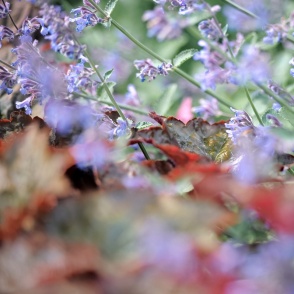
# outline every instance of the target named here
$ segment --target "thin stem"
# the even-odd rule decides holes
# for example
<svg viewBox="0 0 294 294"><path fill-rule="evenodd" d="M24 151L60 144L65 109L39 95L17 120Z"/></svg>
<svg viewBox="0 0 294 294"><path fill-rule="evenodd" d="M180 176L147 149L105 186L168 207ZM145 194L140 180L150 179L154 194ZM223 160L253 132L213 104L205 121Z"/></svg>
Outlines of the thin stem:
<svg viewBox="0 0 294 294"><path fill-rule="evenodd" d="M258 19L259 17L253 13L237 4L229 0L221 0L224 2L236 9L245 14L253 18L254 18Z"/></svg>
<svg viewBox="0 0 294 294"><path fill-rule="evenodd" d="M256 109L251 97L249 92L246 86L244 86L244 89L246 93L247 98L257 118L259 122L262 126L264 125L257 111L257 109Z"/></svg>
<svg viewBox="0 0 294 294"><path fill-rule="evenodd" d="M8 13L10 19L17 31L19 30L16 24L11 16L9 12ZM8 10L8 9L4 0L2 0L2 2L5 8Z"/></svg>
<svg viewBox="0 0 294 294"><path fill-rule="evenodd" d="M123 113L120 107L116 101L107 84L104 78L101 74L98 69L95 65L87 51L85 49L85 55L88 59L88 61L92 69L94 70L101 81L105 90L111 101L113 106L115 107L118 113L122 119L126 122L127 126L129 126L128 120L127 119ZM138 143L138 145L146 159L150 161L150 157L145 148L143 144L144 143Z"/></svg>
<svg viewBox="0 0 294 294"><path fill-rule="evenodd" d="M121 110L115 99L108 86L105 80L101 74L98 69L95 65L87 51L85 51L85 55L88 59L88 61L91 67L96 73L99 78L100 79L103 86L113 105L116 109L120 116L127 124L128 126L128 122L127 119Z"/></svg>
<svg viewBox="0 0 294 294"><path fill-rule="evenodd" d="M18 69L10 65L4 61L0 59L0 63L1 63L9 68L13 70L17 70Z"/></svg>
<svg viewBox="0 0 294 294"><path fill-rule="evenodd" d="M126 36L135 44L150 55L156 59L162 62L168 62L168 61L160 56L142 43L138 40L125 29L117 22L115 20L111 19L111 23ZM200 83L196 81L189 75L184 72L178 68L174 67L173 70L175 72L194 85L199 88L201 88L201 87ZM217 94L210 90L205 90L204 92L208 94L217 99L220 103L229 108L232 106L228 104L228 103L224 101L224 99L217 95ZM108 17L109 17L93 0L89 0L89 1L103 16Z"/></svg>
<svg viewBox="0 0 294 294"><path fill-rule="evenodd" d="M150 157L146 149L145 150L145 145L144 147L143 143L139 142L138 144L142 152L147 160L150 160Z"/></svg>
<svg viewBox="0 0 294 294"><path fill-rule="evenodd" d="M73 93L74 95L78 97L79 96L89 100L91 100L104 104L111 106L113 106L113 103L110 101L105 100L97 98L98 97L91 96L87 94L81 93ZM149 112L141 110L131 106L118 103L117 103L121 109L123 109L131 111L138 114L143 115L149 116Z"/></svg>
<svg viewBox="0 0 294 294"><path fill-rule="evenodd" d="M294 113L294 112L293 108L289 106L287 102L286 102L282 99L276 94L269 89L264 85L260 83L256 83L257 86L262 89L265 93L271 97L281 105L291 112L293 115Z"/></svg>
<svg viewBox="0 0 294 294"><path fill-rule="evenodd" d="M80 96L85 98L87 99L94 100L100 103L108 105L113 106L113 103L109 101L101 100L91 96L86 95L88 94L78 93L73 93L77 96ZM123 109L130 110L139 114L145 115L147 116L150 114L148 113L129 106L116 103L117 107L118 106L117 110L118 108ZM143 143L139 142L138 145L146 159L146 160L150 160L151 159Z"/></svg>

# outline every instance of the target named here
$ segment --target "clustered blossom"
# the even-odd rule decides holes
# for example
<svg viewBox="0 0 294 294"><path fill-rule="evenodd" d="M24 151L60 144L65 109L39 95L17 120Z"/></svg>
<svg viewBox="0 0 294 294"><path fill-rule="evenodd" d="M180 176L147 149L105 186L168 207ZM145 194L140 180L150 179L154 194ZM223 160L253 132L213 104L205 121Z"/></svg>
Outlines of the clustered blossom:
<svg viewBox="0 0 294 294"><path fill-rule="evenodd" d="M169 2L169 8L178 8L179 10L179 14L186 15L188 15L197 11L205 11L205 10L211 13L214 13L220 10L220 7L217 5L210 7L205 1L199 0L154 0L157 4L164 5Z"/></svg>
<svg viewBox="0 0 294 294"><path fill-rule="evenodd" d="M255 129L251 117L244 111L231 108L231 109L235 114L235 116L231 118L229 122L225 124L225 125L227 129L228 136L231 138L234 143L237 143L239 137L245 134L253 133Z"/></svg>
<svg viewBox="0 0 294 294"><path fill-rule="evenodd" d="M282 18L282 19L279 23L267 25L266 29L265 31L266 35L263 39L264 44L265 43L270 44L280 43L285 41L287 37L287 35L294 27L294 13L290 13L292 14L286 19Z"/></svg>
<svg viewBox="0 0 294 294"><path fill-rule="evenodd" d="M255 127L250 116L245 111L237 110L231 108L235 115L226 125L228 135L232 140L234 144L234 150L232 159L233 171L234 175L241 181L248 183L253 183L262 178L269 176L270 171L274 171L274 158L277 145L277 139L264 127Z"/></svg>
<svg viewBox="0 0 294 294"><path fill-rule="evenodd" d="M103 23L104 19L101 18L96 15L96 10L94 6L87 0L83 0L83 2L84 6L77 8L72 10L71 13L73 13L75 18L69 20L72 22L76 22L77 26L76 28L77 32L81 32L82 30L88 26L94 26L98 24L99 23ZM97 4L101 1L95 1Z"/></svg>
<svg viewBox="0 0 294 294"><path fill-rule="evenodd" d="M148 34L149 37L156 37L160 41L177 38L181 35L183 29L187 24L186 20L182 21L174 18L169 18L165 12L162 7L158 6L153 9L154 10L149 10L144 13L142 19L147 22Z"/></svg>
<svg viewBox="0 0 294 294"><path fill-rule="evenodd" d="M212 51L209 45L205 41L201 40L197 43L204 48L194 54L194 60L198 60L203 64L206 69L206 73L197 75L197 79L199 79L201 83L201 87L204 91L208 88L215 88L216 84L227 83L229 80L231 72L231 69L225 68L221 66L225 63L225 58L221 54L216 51Z"/></svg>
<svg viewBox="0 0 294 294"><path fill-rule="evenodd" d="M22 35L28 35L28 36L32 34L39 29L43 23L42 19L36 17L29 19L25 19L20 29L19 28L19 33ZM41 32L44 36L45 35L47 34L47 30L46 28L42 26Z"/></svg>
<svg viewBox="0 0 294 294"><path fill-rule="evenodd" d="M12 41L13 40L15 36L12 30L9 28L5 26L1 25L0 28L0 48L2 47L2 43L1 41L5 38L6 38L10 41Z"/></svg>
<svg viewBox="0 0 294 294"><path fill-rule="evenodd" d="M12 51L17 55L17 60L12 64L17 67L18 82L20 83L21 87L20 92L24 95L31 95L24 101L16 104L18 108L25 107L26 113L31 114L31 105L33 100L37 99L41 102L49 98L58 98L66 96L64 75L55 67L47 63L45 59L41 56L37 46L37 42L33 42L31 36L23 36L20 38L21 44Z"/></svg>
<svg viewBox="0 0 294 294"><path fill-rule="evenodd" d="M198 28L202 35L212 40L217 41L221 38L222 38L223 34L213 18L211 19L204 20L199 23Z"/></svg>
<svg viewBox="0 0 294 294"><path fill-rule="evenodd" d="M172 68L172 64L168 63L165 63L165 62L160 65L156 67L150 59L145 59L147 60L135 60L134 63L135 67L141 72L135 76L139 77L142 82L144 82L148 76L148 80L151 81L155 79L158 75L164 75L164 76L168 75L168 73Z"/></svg>
<svg viewBox="0 0 294 294"><path fill-rule="evenodd" d="M230 82L239 85L244 85L246 82L251 81L257 83L268 81L270 78L270 63L269 56L264 52L262 52L257 48L253 46L248 46L243 49L242 54L239 61L237 66L231 63L227 63L226 66L227 68L232 70L232 74L230 78Z"/></svg>
<svg viewBox="0 0 294 294"><path fill-rule="evenodd" d="M2 82L1 86L0 84L0 89L5 91L7 94L11 94L13 90L12 91L13 86L17 83L17 78L15 73L9 71L5 68L2 66L0 66L0 79Z"/></svg>
<svg viewBox="0 0 294 294"><path fill-rule="evenodd" d="M12 10L8 9L10 8L10 4L9 2L5 2L5 6L4 4L0 4L0 18L6 18L10 12Z"/></svg>
<svg viewBox="0 0 294 294"><path fill-rule="evenodd" d="M219 109L218 101L214 98L210 98L212 99L200 99L199 101L200 105L196 107L193 107L192 110L196 115L204 119L209 121L210 120L214 117L221 114L221 112Z"/></svg>
<svg viewBox="0 0 294 294"><path fill-rule="evenodd" d="M45 38L51 41L51 46L53 50L62 54L71 59L77 60L78 59L85 58L83 54L86 47L85 45L80 45L76 40L73 32L70 26L70 20L68 16L60 9L62 7L45 4L41 8L40 13L42 17L42 29L48 33Z"/></svg>
<svg viewBox="0 0 294 294"><path fill-rule="evenodd" d="M127 119L127 121L126 121L120 117L116 120L115 127L110 131L109 132L109 138L112 140L116 138L121 137L129 136L131 135L131 131L130 126L133 126L133 122L131 120Z"/></svg>
<svg viewBox="0 0 294 294"><path fill-rule="evenodd" d="M228 5L224 7L223 11L225 16L227 17L227 21L230 28L240 32L246 32L253 31L257 29L263 29L270 23L275 22L281 18L283 5L281 5L281 1L277 0L261 0L257 1L253 0L237 0L236 3L238 5L245 8L259 17L253 18L239 11Z"/></svg>
<svg viewBox="0 0 294 294"><path fill-rule="evenodd" d="M70 70L67 72L66 79L68 86L67 88L69 93L78 92L82 91L80 90L84 90L89 86L95 85L98 84L94 82L90 77L94 74L94 70L90 69L92 68L85 67L84 62L81 62L75 65L70 65Z"/></svg>

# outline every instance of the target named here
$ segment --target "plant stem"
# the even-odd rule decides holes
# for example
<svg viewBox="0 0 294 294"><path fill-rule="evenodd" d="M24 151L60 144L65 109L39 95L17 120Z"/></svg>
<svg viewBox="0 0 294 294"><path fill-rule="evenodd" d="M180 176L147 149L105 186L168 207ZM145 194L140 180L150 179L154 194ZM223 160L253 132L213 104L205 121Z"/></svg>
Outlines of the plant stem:
<svg viewBox="0 0 294 294"><path fill-rule="evenodd" d="M8 12L9 17L12 23L18 32L18 30L19 30L16 24L11 16L12 15ZM5 8L8 10L6 4L4 0L2 0L2 2Z"/></svg>
<svg viewBox="0 0 294 294"><path fill-rule="evenodd" d="M126 122L128 126L128 122L127 119L121 110L115 99L108 86L105 80L98 69L95 65L87 51L85 51L85 55L88 59L88 61L92 69L94 70L101 81L102 84L106 92L110 99L112 104L113 104L117 111L124 121L126 121Z"/></svg>
<svg viewBox="0 0 294 294"><path fill-rule="evenodd" d="M258 19L259 17L253 13L237 4L229 0L221 0L224 2L236 9L245 14L253 18L254 18Z"/></svg>
<svg viewBox="0 0 294 294"><path fill-rule="evenodd" d="M129 125L127 119L123 113L120 107L117 103L106 82L104 78L101 74L98 69L95 65L87 51L85 49L85 55L88 59L88 61L92 69L94 70L101 81L106 92L110 99L112 104L116 109L121 118L125 121L127 125ZM145 148L143 144L144 143L138 143L139 147L147 160L150 160L150 157Z"/></svg>
<svg viewBox="0 0 294 294"><path fill-rule="evenodd" d="M0 59L0 63L1 63L9 68L13 70L17 70L18 69L10 65L4 61Z"/></svg>
<svg viewBox="0 0 294 294"><path fill-rule="evenodd" d="M113 106L113 103L110 101L100 99L96 97L92 96L82 93L74 93L74 95L82 97L86 99L91 100L104 104L111 106ZM141 110L131 106L118 103L117 103L121 109L123 109L131 111L138 114L143 115L149 116L149 112Z"/></svg>
<svg viewBox="0 0 294 294"><path fill-rule="evenodd" d="M294 109L288 105L289 104L282 99L276 94L269 89L264 85L260 83L256 83L257 86L262 89L265 93L271 97L277 102L288 110L293 114L294 114Z"/></svg>
<svg viewBox="0 0 294 294"><path fill-rule="evenodd" d="M167 62L169 61L165 59L160 56L142 43L131 34L117 22L115 20L111 19L111 23L126 36L135 44L147 53L156 59L161 62ZM173 71L194 85L199 88L201 88L201 85L190 76L178 68L173 68ZM208 90L203 91L215 98L222 104L229 108L232 106L227 103L226 101L217 94L212 91ZM100 8L93 0L89 0L89 1L104 17L109 18L109 15L106 14L103 9Z"/></svg>
<svg viewBox="0 0 294 294"><path fill-rule="evenodd" d="M262 126L264 125L256 109L251 97L247 87L245 86L244 85L244 89L248 100L257 118L259 122Z"/></svg>

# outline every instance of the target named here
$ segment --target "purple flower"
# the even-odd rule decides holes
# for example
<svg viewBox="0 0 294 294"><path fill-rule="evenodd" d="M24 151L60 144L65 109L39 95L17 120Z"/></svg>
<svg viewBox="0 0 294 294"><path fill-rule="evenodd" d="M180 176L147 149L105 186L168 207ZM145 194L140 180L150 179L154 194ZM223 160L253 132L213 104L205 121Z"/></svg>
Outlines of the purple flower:
<svg viewBox="0 0 294 294"><path fill-rule="evenodd" d="M231 77L231 68L223 68L222 66L225 61L224 57L217 52L211 50L210 46L205 42L205 41L201 40L197 43L204 48L197 52L194 56L194 60L199 60L204 66L207 69L205 73L197 75L196 78L200 80L202 89L205 90L208 88L214 89L217 84L227 83ZM219 46L226 47L222 44L219 44Z"/></svg>
<svg viewBox="0 0 294 294"><path fill-rule="evenodd" d="M189 24L185 21L180 21L174 18L169 18L165 12L162 7L158 6L153 10L149 10L145 12L142 19L147 22L148 34L149 37L156 37L160 41L171 39L174 39L180 36L182 32L182 28L183 28Z"/></svg>
<svg viewBox="0 0 294 294"><path fill-rule="evenodd" d="M95 26L96 24L104 22L104 19L100 18L96 15L96 10L93 10L94 8L90 2L86 1L84 1L84 6L72 10L71 13L73 13L75 17L70 19L71 22L76 22L77 25L76 30L77 32L81 32L85 27L90 26Z"/></svg>
<svg viewBox="0 0 294 294"><path fill-rule="evenodd" d="M172 68L172 64L168 63L163 63L160 65L156 67L150 59L145 59L147 60L135 60L134 63L135 67L141 72L136 75L143 83L146 79L147 76L150 82L151 81L155 79L158 75L167 75L168 73Z"/></svg>
<svg viewBox="0 0 294 294"><path fill-rule="evenodd" d="M187 276L191 277L195 272L198 266L198 261L195 253L193 249L194 244L192 238L182 232L178 232L162 221L154 217L155 218L148 218L143 227L143 229L139 237L141 253L145 260L157 269L166 273L179 275L186 278Z"/></svg>
<svg viewBox="0 0 294 294"><path fill-rule="evenodd" d="M216 12L221 8L217 5L211 7L203 1L201 0L154 0L157 4L164 5L168 2L169 3L169 7L170 9L177 8L179 9L178 12L183 15L188 15L194 12L199 11L203 11L205 10L211 13L215 13Z"/></svg>
<svg viewBox="0 0 294 294"><path fill-rule="evenodd" d="M12 91L13 86L17 83L17 78L15 73L12 73L7 70L7 69L2 66L0 66L0 79L2 82L1 86L0 87L2 90L6 91L7 94L11 94L13 90Z"/></svg>
<svg viewBox="0 0 294 294"><path fill-rule="evenodd" d="M15 105L16 103L16 108L19 109L24 108L27 115L31 115L32 114L32 110L31 107L33 98L31 97L29 97L27 98L21 102L16 102Z"/></svg>
<svg viewBox="0 0 294 294"><path fill-rule="evenodd" d="M253 0L237 0L235 3L255 14L258 15L258 18L253 18L243 13L228 5L224 7L224 13L227 18L227 21L230 28L240 32L247 32L265 28L267 24L279 19L282 15L282 6L280 1L276 0L261 0L257 1Z"/></svg>
<svg viewBox="0 0 294 294"><path fill-rule="evenodd" d="M205 120L209 120L216 116L221 114L220 110L219 109L218 101L214 98L210 98L212 99L199 99L200 105L201 106L193 107L192 110L197 116L201 117Z"/></svg>
<svg viewBox="0 0 294 294"><path fill-rule="evenodd" d="M77 60L78 59L85 58L83 54L86 47L85 45L79 45L76 40L73 32L70 26L70 20L68 16L63 12L59 6L49 6L48 4L44 4L41 8L40 13L42 17L41 21L43 29L48 33L45 38L51 41L51 46L54 51L59 52L69 58Z"/></svg>
<svg viewBox="0 0 294 294"><path fill-rule="evenodd" d="M47 62L41 55L37 47L37 42L32 42L32 38L29 36L22 36L20 45L14 49L14 53L17 55L17 59L14 64L17 68L18 83L19 82L21 86L20 90L22 94L31 96L31 100L36 98L41 101L41 102L48 98L56 98L67 97L64 74L55 67Z"/></svg>
<svg viewBox="0 0 294 294"><path fill-rule="evenodd" d="M123 120L120 116L116 121L116 125L115 128L110 131L109 134L111 140L115 139L115 138L127 136L131 135L131 132L130 127L133 123L131 120L127 119L128 121Z"/></svg>
<svg viewBox="0 0 294 294"><path fill-rule="evenodd" d="M217 41L221 38L222 38L222 33L213 18L205 20L204 20L199 23L198 28L202 35L212 40Z"/></svg>
<svg viewBox="0 0 294 294"><path fill-rule="evenodd" d="M270 61L269 56L264 53L259 51L256 47L251 46L247 46L243 51L243 53L239 61L237 66L232 64L228 62L226 65L227 69L231 69L232 71L231 82L235 84L243 85L249 81L260 83L266 81L270 78L270 71L271 73L270 65Z"/></svg>
<svg viewBox="0 0 294 294"><path fill-rule="evenodd" d="M0 29L0 47L1 49L2 45L1 41L5 38L6 38L10 41L12 41L14 38L14 34L12 30L5 26L2 26L1 24Z"/></svg>
<svg viewBox="0 0 294 294"><path fill-rule="evenodd" d="M69 93L78 92L82 90L84 90L89 86L97 85L97 82L93 81L90 77L94 74L94 71L90 68L84 66L84 62L81 62L75 65L71 65L69 70L65 78L68 84L67 88Z"/></svg>
<svg viewBox="0 0 294 294"><path fill-rule="evenodd" d="M239 281L233 283L229 293L235 294L244 293L262 293L260 294L275 293L292 294L294 289L294 270L293 263L294 255L293 253L294 241L291 236L278 236L277 241L273 241L257 246L256 250L252 251L247 251L244 247L240 253L240 259L241 257L241 252L243 256L243 261L240 265L240 273L244 282L246 282L255 290L247 292L242 292L242 284L238 283Z"/></svg>
<svg viewBox="0 0 294 294"><path fill-rule="evenodd" d="M30 35L36 31L41 27L42 20L36 17L33 18L25 20L22 24L21 28L19 30L20 34L23 35ZM44 29L42 32L44 33Z"/></svg>
<svg viewBox="0 0 294 294"><path fill-rule="evenodd" d="M5 1L5 5L1 4L0 5L0 18L6 18L11 11L9 8L10 8L10 3L6 2Z"/></svg>
<svg viewBox="0 0 294 294"><path fill-rule="evenodd" d="M78 166L82 168L90 166L94 168L102 168L106 164L111 161L112 151L108 143L98 131L94 128L90 128L86 130L81 134L77 137L76 143L70 150L72 155L76 160Z"/></svg>
<svg viewBox="0 0 294 294"><path fill-rule="evenodd" d="M59 133L65 135L74 132L78 133L78 130L83 130L95 125L96 121L95 114L91 107L85 105L81 105L73 101L65 99L50 99L46 104L44 111L44 117L46 122L49 126L53 128Z"/></svg>
<svg viewBox="0 0 294 294"><path fill-rule="evenodd" d="M229 122L225 124L228 135L232 140L234 144L233 156L231 160L233 173L236 178L241 181L250 184L255 182L263 178L270 176L270 171L275 171L275 153L277 146L277 139L270 133L268 128L262 127L255 127L249 115L245 111L237 110L231 108L234 113L235 111L235 117L231 118Z"/></svg>
<svg viewBox="0 0 294 294"><path fill-rule="evenodd" d="M251 117L244 111L231 108L231 109L235 114L235 116L231 118L229 122L225 124L225 125L227 129L228 136L232 139L233 142L237 143L239 137L243 135L244 134L251 133L255 128L252 121Z"/></svg>
<svg viewBox="0 0 294 294"><path fill-rule="evenodd" d="M273 115L268 113L267 115L266 113L266 119L271 122L272 122L272 125L278 127L282 127L283 125L277 117Z"/></svg>
<svg viewBox="0 0 294 294"><path fill-rule="evenodd" d="M225 61L224 57L217 52L216 51L212 51L210 47L205 41L201 40L197 44L203 48L200 51L196 52L193 58L195 59L193 60L198 60L203 64L206 69L211 69L215 67L218 67L224 63Z"/></svg>

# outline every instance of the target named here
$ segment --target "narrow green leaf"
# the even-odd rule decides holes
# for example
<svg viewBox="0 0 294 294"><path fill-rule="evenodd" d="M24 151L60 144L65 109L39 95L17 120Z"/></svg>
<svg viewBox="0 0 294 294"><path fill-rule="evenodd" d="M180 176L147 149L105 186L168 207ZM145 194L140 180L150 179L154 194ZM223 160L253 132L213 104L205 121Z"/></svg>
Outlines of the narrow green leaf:
<svg viewBox="0 0 294 294"><path fill-rule="evenodd" d="M104 10L108 15L109 16L110 16L116 5L118 1L119 0L110 0L106 5L105 9Z"/></svg>
<svg viewBox="0 0 294 294"><path fill-rule="evenodd" d="M160 102L159 100L158 105L156 108L157 112L161 115L167 115L168 110L169 111L175 100L175 93L177 89L177 85L175 84L171 84L164 92L160 98Z"/></svg>
<svg viewBox="0 0 294 294"><path fill-rule="evenodd" d="M176 56L173 60L173 66L178 67L184 63L186 61L194 56L194 55L197 51L197 49L188 49L181 52L177 55Z"/></svg>
<svg viewBox="0 0 294 294"><path fill-rule="evenodd" d="M228 28L228 24L226 24L226 25L222 30L224 35L226 36Z"/></svg>
<svg viewBox="0 0 294 294"><path fill-rule="evenodd" d="M104 74L104 79L105 81L109 79L114 69L112 69L108 71Z"/></svg>
<svg viewBox="0 0 294 294"><path fill-rule="evenodd" d="M108 100L106 101L110 100L108 95L106 91L105 90L103 83L102 84L101 83L97 89L97 96L100 98L98 99L104 100ZM113 92L113 89L116 84L117 83L113 82L109 81L111 82L106 82L107 85L111 92Z"/></svg>

